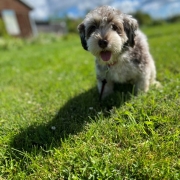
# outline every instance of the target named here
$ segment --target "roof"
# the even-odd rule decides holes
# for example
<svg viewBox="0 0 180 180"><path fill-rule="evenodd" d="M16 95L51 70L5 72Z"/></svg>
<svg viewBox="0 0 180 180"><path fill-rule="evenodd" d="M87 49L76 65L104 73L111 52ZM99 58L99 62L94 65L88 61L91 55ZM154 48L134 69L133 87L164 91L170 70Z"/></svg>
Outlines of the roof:
<svg viewBox="0 0 180 180"><path fill-rule="evenodd" d="M22 0L16 0L19 2L28 8L28 9L33 10L33 7L32 7L28 4Z"/></svg>

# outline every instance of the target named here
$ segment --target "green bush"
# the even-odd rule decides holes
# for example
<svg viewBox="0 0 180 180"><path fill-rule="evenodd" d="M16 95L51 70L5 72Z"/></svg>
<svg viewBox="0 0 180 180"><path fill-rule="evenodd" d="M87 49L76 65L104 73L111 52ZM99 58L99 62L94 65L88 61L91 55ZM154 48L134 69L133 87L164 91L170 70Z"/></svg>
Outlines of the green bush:
<svg viewBox="0 0 180 180"><path fill-rule="evenodd" d="M73 19L68 17L65 19L67 26L69 34L70 33L77 33L77 27L82 21L82 19Z"/></svg>
<svg viewBox="0 0 180 180"><path fill-rule="evenodd" d="M137 19L140 26L145 25L151 25L153 21L150 15L140 11L137 11L133 16Z"/></svg>
<svg viewBox="0 0 180 180"><path fill-rule="evenodd" d="M0 36L4 36L2 37L7 36L8 36L5 26L5 25L2 19L0 19Z"/></svg>
<svg viewBox="0 0 180 180"><path fill-rule="evenodd" d="M167 23L165 20L161 19L156 19L158 20L154 20L151 25L154 26L163 25Z"/></svg>
<svg viewBox="0 0 180 180"><path fill-rule="evenodd" d="M180 15L176 15L174 16L173 16L167 19L167 21L171 23L180 22Z"/></svg>
<svg viewBox="0 0 180 180"><path fill-rule="evenodd" d="M18 49L22 48L25 44L25 43L22 39L18 38L14 38L8 37L10 38L0 38L0 50L7 50Z"/></svg>

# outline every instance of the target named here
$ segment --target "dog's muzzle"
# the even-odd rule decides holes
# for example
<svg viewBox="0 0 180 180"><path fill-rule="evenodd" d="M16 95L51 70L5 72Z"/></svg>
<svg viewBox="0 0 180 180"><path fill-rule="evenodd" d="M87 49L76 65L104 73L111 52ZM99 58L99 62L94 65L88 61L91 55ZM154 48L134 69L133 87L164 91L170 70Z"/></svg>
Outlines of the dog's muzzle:
<svg viewBox="0 0 180 180"><path fill-rule="evenodd" d="M101 51L100 54L102 60L105 61L109 61L111 57L111 51Z"/></svg>
<svg viewBox="0 0 180 180"><path fill-rule="evenodd" d="M108 41L106 40L100 39L98 42L99 47L103 48L103 49L107 47L108 43Z"/></svg>
<svg viewBox="0 0 180 180"><path fill-rule="evenodd" d="M105 49L108 45L108 40L104 39L100 39L98 42L99 47L103 49L104 49L104 50L100 52L101 59L104 61L109 61L111 57L111 52L110 51L106 51Z"/></svg>

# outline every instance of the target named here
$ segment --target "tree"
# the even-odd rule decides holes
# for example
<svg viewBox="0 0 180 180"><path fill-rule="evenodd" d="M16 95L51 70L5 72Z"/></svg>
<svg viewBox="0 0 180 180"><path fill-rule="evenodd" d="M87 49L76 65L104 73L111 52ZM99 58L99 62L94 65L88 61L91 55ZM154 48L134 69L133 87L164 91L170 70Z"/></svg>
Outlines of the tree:
<svg viewBox="0 0 180 180"><path fill-rule="evenodd" d="M153 21L150 15L141 11L137 11L134 15L135 18L137 19L140 26L145 25L151 25Z"/></svg>

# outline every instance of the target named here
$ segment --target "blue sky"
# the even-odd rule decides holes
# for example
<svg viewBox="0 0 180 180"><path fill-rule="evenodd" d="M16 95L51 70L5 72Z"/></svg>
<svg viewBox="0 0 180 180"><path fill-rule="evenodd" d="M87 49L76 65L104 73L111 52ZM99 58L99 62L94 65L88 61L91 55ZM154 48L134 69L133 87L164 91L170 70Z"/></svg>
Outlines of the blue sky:
<svg viewBox="0 0 180 180"><path fill-rule="evenodd" d="M123 12L126 13L132 13L136 11L137 10L141 10L150 14L152 17L157 18L163 18L174 15L175 14L180 14L180 0L103 0L99 1L95 0L22 0L26 2L34 8L33 12L30 14L36 19L46 19L50 16L58 15L60 16L67 15L74 18L81 17L83 17L87 11L101 5L109 5L119 9Z"/></svg>

